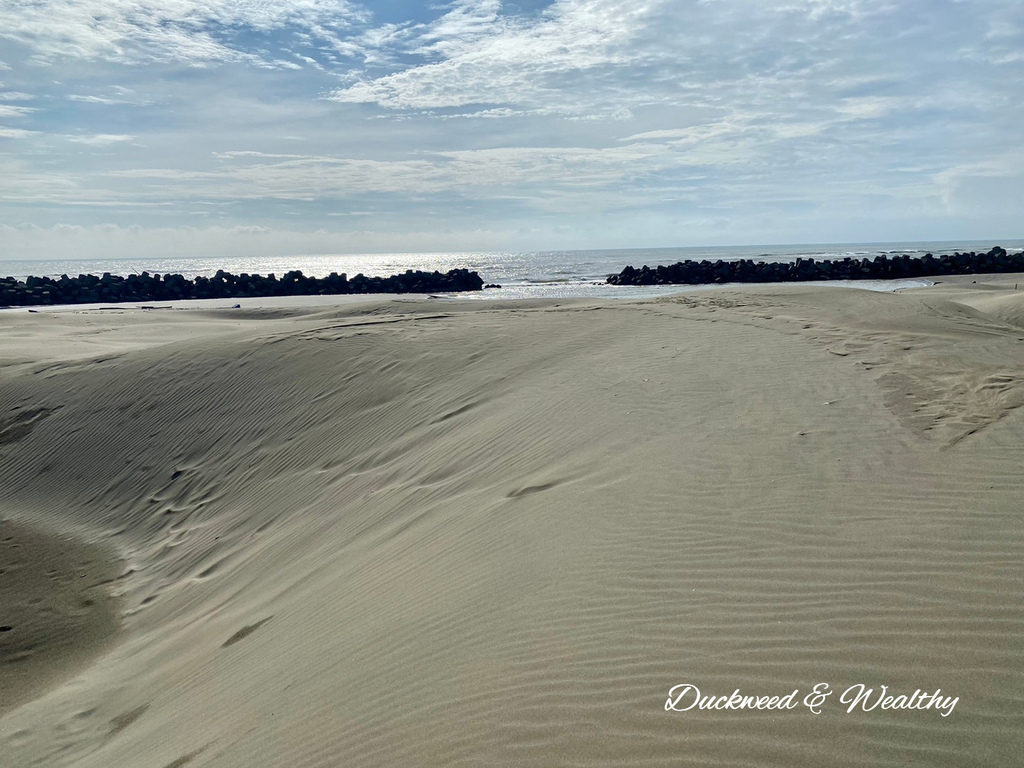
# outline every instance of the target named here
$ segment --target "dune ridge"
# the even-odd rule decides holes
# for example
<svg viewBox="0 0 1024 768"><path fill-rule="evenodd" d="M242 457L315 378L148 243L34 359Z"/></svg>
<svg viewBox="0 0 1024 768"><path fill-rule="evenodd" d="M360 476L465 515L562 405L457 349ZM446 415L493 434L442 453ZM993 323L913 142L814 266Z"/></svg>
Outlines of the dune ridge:
<svg viewBox="0 0 1024 768"><path fill-rule="evenodd" d="M10 314L0 377L3 429L19 438L0 444L0 515L21 526L59 530L115 548L122 560L110 591L121 607L121 633L101 657L0 718L0 752L12 765L137 766L529 765L1012 765L1024 746L1018 724L1024 708L1024 553L1020 509L1024 374L1023 300L1005 281L894 294L789 286L683 295L636 303L567 301L493 303L408 299L289 310ZM690 681L706 693L805 694L823 680L839 691L858 682L905 692L938 689L961 698L955 712L846 712L835 694L822 711L670 713L663 708L670 687Z"/></svg>

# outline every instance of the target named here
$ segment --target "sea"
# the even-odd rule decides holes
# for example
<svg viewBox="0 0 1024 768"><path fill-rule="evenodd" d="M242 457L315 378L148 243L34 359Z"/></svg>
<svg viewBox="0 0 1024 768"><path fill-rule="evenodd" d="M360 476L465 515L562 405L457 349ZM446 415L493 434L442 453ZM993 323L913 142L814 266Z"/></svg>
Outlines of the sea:
<svg viewBox="0 0 1024 768"><path fill-rule="evenodd" d="M0 260L0 275L24 279L29 275L57 277L108 273L125 276L146 271L152 274L179 273L186 277L211 276L221 269L234 274L282 275L296 269L309 276L322 277L335 272L349 275L386 276L411 270L440 271L462 268L477 271L486 283L502 286L477 293L450 295L481 300L547 298L643 298L682 291L715 289L722 286L612 286L605 279L627 267L668 265L685 260L732 261L742 259L770 262L794 261L798 258L824 260L873 258L881 254L922 256L927 252L937 256L958 251L986 251L997 245L1012 250L1024 248L1024 240L1001 241L925 242L727 246L636 249L346 254L302 254L272 257L135 258L103 260ZM877 291L891 291L929 285L930 281L919 279L896 280L828 281L822 285L843 285Z"/></svg>

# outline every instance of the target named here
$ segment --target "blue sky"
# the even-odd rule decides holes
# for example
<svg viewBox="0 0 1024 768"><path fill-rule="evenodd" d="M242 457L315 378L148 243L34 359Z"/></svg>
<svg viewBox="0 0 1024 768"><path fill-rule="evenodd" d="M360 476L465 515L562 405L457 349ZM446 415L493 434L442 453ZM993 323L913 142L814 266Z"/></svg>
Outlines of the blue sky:
<svg viewBox="0 0 1024 768"><path fill-rule="evenodd" d="M1019 0L524 0L466 0L445 4L319 0L0 0L0 259L631 247L774 243L1020 238L1024 181L1024 6Z"/></svg>

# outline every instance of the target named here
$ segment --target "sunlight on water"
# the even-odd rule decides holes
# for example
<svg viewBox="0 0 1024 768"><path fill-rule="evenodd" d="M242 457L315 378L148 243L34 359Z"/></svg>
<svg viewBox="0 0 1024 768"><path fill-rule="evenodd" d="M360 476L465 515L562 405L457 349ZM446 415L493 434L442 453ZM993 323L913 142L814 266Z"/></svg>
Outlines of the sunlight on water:
<svg viewBox="0 0 1024 768"><path fill-rule="evenodd" d="M187 277L213 276L219 268L234 274L274 274L279 277L293 269L318 278L335 272L349 275L386 276L411 270L446 272L459 267L477 271L486 283L503 286L470 296L479 299L566 298L582 297L637 298L691 290L706 290L713 286L610 286L604 280L627 266L659 266L686 260L730 261L743 258L758 261L790 261L800 258L826 259L873 258L881 254L905 253L914 256L989 249L997 242L937 242L933 243L882 243L855 245L811 245L522 252L404 253L327 255L298 255L283 257L96 260L0 261L0 274L23 279L29 275L50 276L111 273L124 276L145 271L155 274L179 273ZM925 285L929 282L919 280L829 282L882 291ZM1024 240L997 243L1008 248L1024 248Z"/></svg>

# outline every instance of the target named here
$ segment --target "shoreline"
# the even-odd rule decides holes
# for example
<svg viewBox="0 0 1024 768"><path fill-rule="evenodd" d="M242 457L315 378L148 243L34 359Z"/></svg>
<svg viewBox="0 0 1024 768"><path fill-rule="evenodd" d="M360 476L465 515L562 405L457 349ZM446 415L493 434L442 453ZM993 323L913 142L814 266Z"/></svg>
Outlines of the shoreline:
<svg viewBox="0 0 1024 768"><path fill-rule="evenodd" d="M1004 273L1024 270L1024 251L1013 253L997 245L986 252L964 251L930 253L885 251L871 258L850 256L823 259L794 255L791 259L770 258L767 252L753 258L743 256L716 260L688 260L653 268L628 266L618 272L592 279L579 276L580 264L568 270L554 270L538 261L533 267L539 272L499 278L506 285L486 284L477 271L485 265L469 260L466 266L442 272L408 269L403 273L395 272L389 277L366 277L361 272L349 281L346 273L334 271L325 277L308 276L295 269L286 270L280 281L272 271L266 275L243 272L237 276L220 268L210 275L196 274L190 278L176 272L111 273L50 276L0 277L0 308L74 305L141 304L200 299L248 300L270 297L352 295L358 296L460 293L466 296L496 289L495 298L527 298L524 292L542 292L551 297L578 296L585 285L616 288L661 287L681 284L697 288L785 283L920 281L946 275ZM643 298L620 293L615 298Z"/></svg>
<svg viewBox="0 0 1024 768"><path fill-rule="evenodd" d="M280 310L300 312L312 307L347 306L377 302L470 301L477 303L596 301L628 302L645 301L685 293L728 290L739 291L775 286L797 286L809 288L852 288L860 290L883 292L898 292L929 289L939 285L967 286L973 283L994 285L1017 284L1024 288L1024 273L983 272L962 274L928 275L912 279L875 280L711 283L698 285L676 284L633 286L614 286L603 283L585 283L606 289L630 291L607 296L584 293L571 293L567 295L519 295L486 291L458 293L359 294L190 299L137 302L38 305L0 307L0 314L114 312L141 310L147 311L173 309L206 310ZM511 290L538 287L511 285L503 288Z"/></svg>

